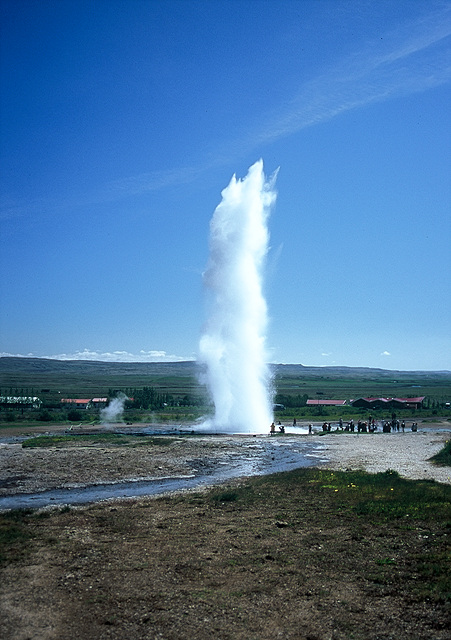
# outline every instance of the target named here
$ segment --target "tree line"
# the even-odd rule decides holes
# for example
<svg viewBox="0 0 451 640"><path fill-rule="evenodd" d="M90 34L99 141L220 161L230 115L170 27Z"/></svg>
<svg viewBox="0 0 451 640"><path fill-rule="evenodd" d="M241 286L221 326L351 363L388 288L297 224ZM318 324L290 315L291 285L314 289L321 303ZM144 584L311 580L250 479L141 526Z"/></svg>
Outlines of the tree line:
<svg viewBox="0 0 451 640"><path fill-rule="evenodd" d="M109 390L109 398L116 397L122 392L128 397L124 405L126 409L158 410L168 406L174 407L177 406L205 406L205 400L199 396L187 394L180 397L176 397L171 394L158 392L154 387L147 386L142 388L127 388L123 391Z"/></svg>
<svg viewBox="0 0 451 640"><path fill-rule="evenodd" d="M283 405L287 408L294 408L306 406L307 401L309 397L307 394L288 395L279 393L276 393L274 403Z"/></svg>

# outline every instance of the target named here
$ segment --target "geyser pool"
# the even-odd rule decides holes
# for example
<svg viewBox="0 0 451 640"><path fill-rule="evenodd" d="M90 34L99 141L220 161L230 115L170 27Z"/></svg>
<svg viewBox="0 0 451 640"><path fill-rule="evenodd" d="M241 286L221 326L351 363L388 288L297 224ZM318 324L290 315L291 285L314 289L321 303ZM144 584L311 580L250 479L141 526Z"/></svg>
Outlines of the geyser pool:
<svg viewBox="0 0 451 640"><path fill-rule="evenodd" d="M199 344L200 355L199 360L206 365L206 383L211 393L215 408L214 418L204 423L204 427L226 432L265 432L273 420L273 400L272 381L266 349L267 306L262 289L264 263L268 250L269 234L267 224L270 211L276 199L275 186L276 173L267 181L263 169L263 161L260 160L250 167L246 177L239 181L234 174L229 184L222 192L222 200L215 210L210 225L210 251L208 264L203 276L204 284L208 294L208 320Z"/></svg>

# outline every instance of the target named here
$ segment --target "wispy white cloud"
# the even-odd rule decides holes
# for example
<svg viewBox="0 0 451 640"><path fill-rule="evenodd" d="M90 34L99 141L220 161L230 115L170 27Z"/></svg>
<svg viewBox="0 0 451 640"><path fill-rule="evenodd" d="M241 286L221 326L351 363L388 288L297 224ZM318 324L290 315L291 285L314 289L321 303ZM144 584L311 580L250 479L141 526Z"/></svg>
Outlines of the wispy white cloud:
<svg viewBox="0 0 451 640"><path fill-rule="evenodd" d="M301 130L329 120L348 111L401 96L424 91L451 81L450 37L451 33L451 5L446 5L442 9L400 26L391 32L382 35L377 42L371 42L363 49L354 52L329 68L326 72L302 84L297 94L289 101L287 107L276 106L246 137L242 135L237 139L227 144L227 150L213 155L203 165L177 168L149 173L123 179L109 185L111 195L134 195L196 180L212 167L228 163L236 153L250 152L264 144L295 134Z"/></svg>
<svg viewBox="0 0 451 640"><path fill-rule="evenodd" d="M379 355L384 356L391 356L391 353L386 350L384 351Z"/></svg>
<svg viewBox="0 0 451 640"><path fill-rule="evenodd" d="M261 146L297 133L303 129L328 121L346 112L405 95L422 92L451 81L450 37L451 33L451 4L447 3L442 8L407 23L399 25L393 31L382 34L379 39L343 58L320 75L300 84L299 91L290 99L286 96L252 128L249 123L245 124L245 132L224 144L223 148L211 152L206 160L190 166L175 167L125 177L103 185L97 191L71 201L46 203L45 210L52 212L60 211L62 206L76 206L96 202L107 202L192 182L201 177L211 168L229 163L239 155L257 150L260 154ZM0 218L5 220L23 215L36 207L36 203L20 204L8 202L0 207Z"/></svg>
<svg viewBox="0 0 451 640"><path fill-rule="evenodd" d="M109 183L105 188L104 195L109 195L114 198L125 196L135 195L168 187L175 185L187 184L193 181L201 175L205 171L207 167L196 167L181 167L171 168L167 170L155 171L127 177Z"/></svg>
<svg viewBox="0 0 451 640"><path fill-rule="evenodd" d="M60 360L87 360L92 361L115 362L178 362L196 359L192 356L185 357L169 354L165 351L161 350L151 350L149 351L141 350L136 354L125 351L104 352L87 349L79 351L49 355L36 355L32 353L24 354L16 354L4 352L0 352L0 357L25 357L42 358Z"/></svg>
<svg viewBox="0 0 451 640"><path fill-rule="evenodd" d="M254 131L247 144L265 143L294 134L303 129L329 120L342 113L374 103L427 90L450 81L451 77L450 37L451 33L451 4L440 10L398 27L393 31L382 35L379 40L370 43L364 48L342 59L319 76L303 84L297 94L280 114L273 112L267 119L266 126L261 127L260 131Z"/></svg>

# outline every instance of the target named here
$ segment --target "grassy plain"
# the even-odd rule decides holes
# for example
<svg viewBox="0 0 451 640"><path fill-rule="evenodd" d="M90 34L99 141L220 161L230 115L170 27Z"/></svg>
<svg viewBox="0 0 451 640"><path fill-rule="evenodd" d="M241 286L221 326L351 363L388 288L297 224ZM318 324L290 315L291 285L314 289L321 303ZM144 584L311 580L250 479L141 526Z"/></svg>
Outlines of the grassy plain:
<svg viewBox="0 0 451 640"><path fill-rule="evenodd" d="M113 392L151 387L161 394L169 394L174 400L173 405L150 415L149 411L132 410L124 417L134 422L143 421L169 422L174 421L191 421L211 411L206 388L199 383L199 366L193 362L171 363L109 363L47 360L28 358L0 358L0 392L5 395L37 395L42 399L44 408L49 407L54 413L58 408L62 397L80 398L104 397ZM352 408L315 408L302 406L302 398L348 400L366 396L401 397L426 396L425 409L419 412L408 410L402 417L408 419L415 416L449 416L451 409L445 404L451 400L451 372L405 372L363 368L331 367L305 367L301 365L273 365L275 393L292 400L295 406L286 408L284 412L277 412L277 419L307 418L346 419L367 415L365 411ZM14 412L17 421L37 419L38 413L29 412L24 415ZM184 406L183 402L185 398L194 399L196 403ZM5 419L5 412L0 412L0 425ZM97 415L86 415L85 423ZM49 419L58 419L57 415L50 414Z"/></svg>

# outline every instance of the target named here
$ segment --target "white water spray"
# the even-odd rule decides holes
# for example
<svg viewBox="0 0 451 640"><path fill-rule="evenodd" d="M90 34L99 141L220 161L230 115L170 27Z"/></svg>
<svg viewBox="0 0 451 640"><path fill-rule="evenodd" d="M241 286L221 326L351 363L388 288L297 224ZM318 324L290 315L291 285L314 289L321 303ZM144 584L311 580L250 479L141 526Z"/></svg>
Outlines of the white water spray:
<svg viewBox="0 0 451 640"><path fill-rule="evenodd" d="M111 400L111 402L104 408L100 412L100 418L102 424L108 424L116 422L121 422L124 409L125 401L128 399L126 395L121 392L118 396Z"/></svg>
<svg viewBox="0 0 451 640"><path fill-rule="evenodd" d="M267 324L267 306L262 291L262 273L268 248L269 235L267 225L270 210L276 198L274 187L276 174L267 182L263 170L263 160L250 167L248 174L243 180L237 180L234 174L229 184L222 192L222 200L215 211L210 224L210 257L204 276L204 283L212 296L208 323L200 342L200 359L207 367L207 381L215 407L215 417L204 426L227 432L260 432L267 431L273 419L273 397L270 371L268 366L265 339Z"/></svg>

